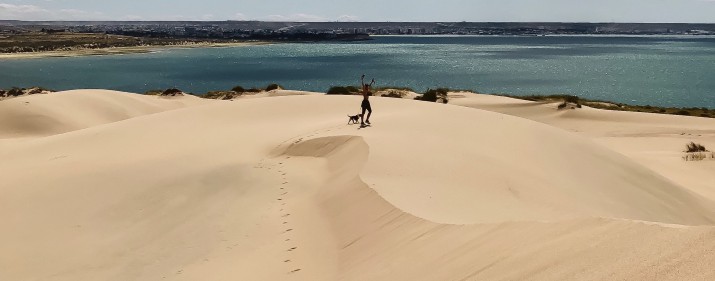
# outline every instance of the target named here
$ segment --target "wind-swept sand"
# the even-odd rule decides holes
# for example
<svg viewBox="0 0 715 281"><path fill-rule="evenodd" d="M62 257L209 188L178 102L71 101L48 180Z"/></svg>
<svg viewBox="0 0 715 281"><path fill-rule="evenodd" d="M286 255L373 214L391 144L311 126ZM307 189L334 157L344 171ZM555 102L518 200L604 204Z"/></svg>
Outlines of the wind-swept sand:
<svg viewBox="0 0 715 281"><path fill-rule="evenodd" d="M707 161L686 163L681 159L686 144L692 141L703 145L711 150L715 147L715 119L683 116L601 110L586 107L574 110L557 110L557 103L545 103L525 101L504 97L466 93L453 93L449 103L502 113L530 119L557 127L585 136L613 150L623 154L688 189L715 201L715 161Z"/></svg>
<svg viewBox="0 0 715 281"><path fill-rule="evenodd" d="M539 122L474 108L388 98L374 98L374 127L363 129L347 124L347 114L357 113L360 97L308 95L204 102L181 97L177 100L118 93L84 91L19 98L0 102L2 115L14 110L0 127L0 164L4 171L0 191L0 280L591 280L715 280L715 205L712 198L697 188L644 166L638 155L615 151L605 138L562 130ZM73 110L33 111L40 121L22 120L24 101L52 107L51 99L64 100L63 107ZM132 109L136 103L152 108L108 117L96 108Z"/></svg>

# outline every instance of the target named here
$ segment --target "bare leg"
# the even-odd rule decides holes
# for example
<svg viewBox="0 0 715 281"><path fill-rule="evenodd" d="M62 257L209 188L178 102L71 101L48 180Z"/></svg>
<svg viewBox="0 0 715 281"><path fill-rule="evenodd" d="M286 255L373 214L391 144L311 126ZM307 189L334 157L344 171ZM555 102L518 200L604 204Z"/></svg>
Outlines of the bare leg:
<svg viewBox="0 0 715 281"><path fill-rule="evenodd" d="M360 116L360 120L362 125L364 125L365 124L363 120L364 120L364 116L365 114L366 108L363 107L362 110L362 114ZM369 120L369 114L367 119Z"/></svg>
<svg viewBox="0 0 715 281"><path fill-rule="evenodd" d="M369 108L368 113L366 120L367 123L370 124L369 120L372 112L371 108L370 110ZM364 113L364 110L363 111Z"/></svg>

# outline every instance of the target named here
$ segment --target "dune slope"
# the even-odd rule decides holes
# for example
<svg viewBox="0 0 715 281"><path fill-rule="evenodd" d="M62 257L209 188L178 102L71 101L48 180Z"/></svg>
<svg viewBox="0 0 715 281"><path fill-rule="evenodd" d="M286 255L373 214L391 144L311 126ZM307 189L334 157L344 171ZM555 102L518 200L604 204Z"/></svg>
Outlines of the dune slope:
<svg viewBox="0 0 715 281"><path fill-rule="evenodd" d="M0 278L6 280L477 280L554 279L707 280L715 277L710 269L715 265L715 214L712 201L690 192L620 154L580 137L544 124L491 112L439 104L386 98L374 100L374 127L363 129L346 124L346 113L355 112L360 97L289 96L266 99L247 99L172 110L45 137L0 152L0 167L10 167L0 185L0 227L12 230L0 232Z"/></svg>
<svg viewBox="0 0 715 281"><path fill-rule="evenodd" d="M624 155L686 188L711 200L715 200L715 161L686 162L682 160L685 144L695 142L703 145L712 151L715 146L715 119L694 117L632 112L609 111L585 107L581 109L571 110L557 110L557 103L541 103L496 96L467 93L453 93L450 104L465 106L497 112L530 119L570 131L575 132Z"/></svg>
<svg viewBox="0 0 715 281"><path fill-rule="evenodd" d="M46 136L67 132L153 113L209 102L196 97L186 96L168 98L153 96L139 95L107 90L74 90L42 95L34 95L5 100L0 103L0 139L7 138Z"/></svg>

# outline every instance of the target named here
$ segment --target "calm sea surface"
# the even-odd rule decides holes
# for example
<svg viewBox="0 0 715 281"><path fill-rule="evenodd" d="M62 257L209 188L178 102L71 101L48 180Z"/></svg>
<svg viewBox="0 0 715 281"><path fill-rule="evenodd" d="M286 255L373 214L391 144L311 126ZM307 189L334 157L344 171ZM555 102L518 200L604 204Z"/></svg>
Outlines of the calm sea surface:
<svg viewBox="0 0 715 281"><path fill-rule="evenodd" d="M715 108L715 37L627 37L571 36L521 37L509 36L467 37L433 36L429 37L376 37L374 41L354 43L326 43L282 44L244 47L164 50L155 53L88 57L0 60L0 88L42 86L60 90L82 88L102 88L136 92L173 87L199 94L211 90L229 89L236 85L262 87L277 82L287 88L323 92L333 85L355 85L362 73L377 80L378 86L407 86L419 91L437 87L469 89L487 93L503 93L516 95L565 93L589 98L646 105Z"/></svg>

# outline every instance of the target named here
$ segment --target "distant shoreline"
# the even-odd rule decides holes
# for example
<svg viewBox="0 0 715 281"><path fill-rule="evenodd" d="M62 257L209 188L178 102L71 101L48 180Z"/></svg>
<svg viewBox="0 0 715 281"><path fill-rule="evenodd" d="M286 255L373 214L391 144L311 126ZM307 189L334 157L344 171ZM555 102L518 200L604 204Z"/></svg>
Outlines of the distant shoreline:
<svg viewBox="0 0 715 281"><path fill-rule="evenodd" d="M256 42L242 42L220 43L213 43L205 42L188 44L170 45L158 45L140 46L120 47L98 48L94 49L86 48L81 48L72 50L50 51L27 52L15 53L0 53L0 60L13 59L47 58L60 57L104 56L109 55L137 54L150 53L161 50L168 49L182 49L205 48L213 48L232 47L249 46L275 44L275 42L266 42L258 41Z"/></svg>

